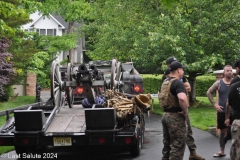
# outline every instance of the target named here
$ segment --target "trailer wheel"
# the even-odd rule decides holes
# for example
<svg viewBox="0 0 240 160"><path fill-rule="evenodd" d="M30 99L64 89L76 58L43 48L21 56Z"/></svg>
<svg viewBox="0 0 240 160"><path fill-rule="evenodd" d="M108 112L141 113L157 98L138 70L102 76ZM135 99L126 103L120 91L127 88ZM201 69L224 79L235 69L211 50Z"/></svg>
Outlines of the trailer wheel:
<svg viewBox="0 0 240 160"><path fill-rule="evenodd" d="M65 87L65 92L67 96L66 99L67 97L67 101L70 109L71 107L72 109L73 103L73 98L74 100L73 93L73 88L71 87ZM72 77L71 74L72 70L71 63L68 63L67 68L67 81L72 81Z"/></svg>
<svg viewBox="0 0 240 160"><path fill-rule="evenodd" d="M138 137L136 140L136 142L132 147L130 151L130 154L134 157L136 157L140 155L141 150L142 146L141 145L141 141L142 137L141 134L141 130L139 130L139 132L137 133L140 133L140 134L138 134Z"/></svg>
<svg viewBox="0 0 240 160"><path fill-rule="evenodd" d="M110 86L111 84L110 89L114 89L115 91L116 87L115 89L116 81L115 83L116 79L117 74L116 76L117 72L117 61L118 60L114 59L112 60L111 73Z"/></svg>
<svg viewBox="0 0 240 160"><path fill-rule="evenodd" d="M59 107L61 102L61 92L62 92L64 87L63 86L64 83L61 81L60 66L59 64L56 60L52 62L51 71L50 79L51 81L51 99L53 99L54 105Z"/></svg>
<svg viewBox="0 0 240 160"><path fill-rule="evenodd" d="M143 148L144 138L144 130L142 128L141 133L141 150Z"/></svg>
<svg viewBox="0 0 240 160"><path fill-rule="evenodd" d="M141 129L141 148L143 148L144 140L145 126L145 124L144 115L141 115L141 125L140 123Z"/></svg>

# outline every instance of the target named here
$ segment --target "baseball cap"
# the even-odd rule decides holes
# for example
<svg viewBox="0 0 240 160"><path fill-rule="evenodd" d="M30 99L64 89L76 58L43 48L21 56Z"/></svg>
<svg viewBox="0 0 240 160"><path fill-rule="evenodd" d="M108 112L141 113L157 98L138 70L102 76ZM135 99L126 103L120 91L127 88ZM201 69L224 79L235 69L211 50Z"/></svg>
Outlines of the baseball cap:
<svg viewBox="0 0 240 160"><path fill-rule="evenodd" d="M187 68L180 63L181 62L175 61L171 63L169 68L171 72L172 71L177 70L179 68Z"/></svg>
<svg viewBox="0 0 240 160"><path fill-rule="evenodd" d="M170 57L166 60L166 64L170 64L175 61L176 61L178 60L174 57Z"/></svg>
<svg viewBox="0 0 240 160"><path fill-rule="evenodd" d="M235 61L234 66L235 67L233 68L240 67L240 57L239 59Z"/></svg>
<svg viewBox="0 0 240 160"><path fill-rule="evenodd" d="M170 74L170 69L168 68L164 71L164 75L166 75Z"/></svg>

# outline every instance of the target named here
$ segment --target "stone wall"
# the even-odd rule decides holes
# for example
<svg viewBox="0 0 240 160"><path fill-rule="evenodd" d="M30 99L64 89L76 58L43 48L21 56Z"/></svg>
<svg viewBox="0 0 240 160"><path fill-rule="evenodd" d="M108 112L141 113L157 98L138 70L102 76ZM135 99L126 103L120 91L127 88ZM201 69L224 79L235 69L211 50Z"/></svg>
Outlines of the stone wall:
<svg viewBox="0 0 240 160"><path fill-rule="evenodd" d="M27 86L26 87L26 95L29 96L36 96L36 74L34 73L28 73L27 75L26 82Z"/></svg>

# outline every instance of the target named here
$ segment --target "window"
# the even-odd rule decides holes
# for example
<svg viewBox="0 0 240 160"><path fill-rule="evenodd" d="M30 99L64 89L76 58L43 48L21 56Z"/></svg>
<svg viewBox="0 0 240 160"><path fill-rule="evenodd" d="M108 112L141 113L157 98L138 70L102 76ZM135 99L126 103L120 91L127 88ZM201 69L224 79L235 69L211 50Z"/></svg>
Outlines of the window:
<svg viewBox="0 0 240 160"><path fill-rule="evenodd" d="M40 29L40 30L39 34L42 35L46 35L46 29Z"/></svg>
<svg viewBox="0 0 240 160"><path fill-rule="evenodd" d="M56 36L56 29L47 29L47 36Z"/></svg>
<svg viewBox="0 0 240 160"><path fill-rule="evenodd" d="M52 36L56 36L56 29L36 29L36 32L40 34L38 35L43 35Z"/></svg>

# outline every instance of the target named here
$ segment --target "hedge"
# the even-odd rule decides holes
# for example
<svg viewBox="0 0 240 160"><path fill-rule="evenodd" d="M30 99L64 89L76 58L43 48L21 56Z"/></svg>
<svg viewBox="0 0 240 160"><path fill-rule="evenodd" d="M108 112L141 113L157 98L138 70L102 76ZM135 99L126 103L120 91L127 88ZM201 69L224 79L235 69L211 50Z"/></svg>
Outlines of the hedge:
<svg viewBox="0 0 240 160"><path fill-rule="evenodd" d="M162 77L162 75L156 75L142 74L142 75L144 82L144 93L158 94L157 93L162 83L161 81ZM196 96L201 97L205 97L206 95L206 93L209 87L216 81L216 77L214 76L198 76L196 79Z"/></svg>

